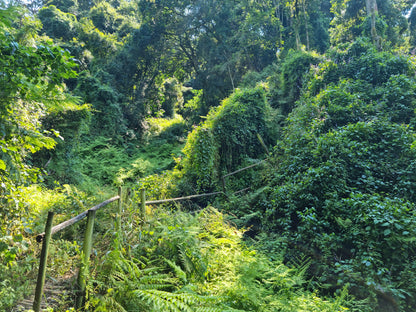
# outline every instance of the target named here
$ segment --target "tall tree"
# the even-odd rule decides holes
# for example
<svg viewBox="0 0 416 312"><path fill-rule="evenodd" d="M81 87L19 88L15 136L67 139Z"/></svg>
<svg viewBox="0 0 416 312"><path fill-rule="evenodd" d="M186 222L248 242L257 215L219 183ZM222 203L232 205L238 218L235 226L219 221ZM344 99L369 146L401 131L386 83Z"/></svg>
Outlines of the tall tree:
<svg viewBox="0 0 416 312"><path fill-rule="evenodd" d="M370 38L379 49L387 49L405 44L402 34L406 31L407 27L406 19L403 14L408 6L406 3L397 3L390 0L333 0L331 10L334 15L332 22L331 35L332 44L336 45L340 43L351 42L360 36Z"/></svg>
<svg viewBox="0 0 416 312"><path fill-rule="evenodd" d="M377 3L376 0L366 0L366 5L367 13L371 21L371 35L373 43L375 44L378 49L380 49L380 39L378 35L377 36L376 23L376 16L378 13Z"/></svg>

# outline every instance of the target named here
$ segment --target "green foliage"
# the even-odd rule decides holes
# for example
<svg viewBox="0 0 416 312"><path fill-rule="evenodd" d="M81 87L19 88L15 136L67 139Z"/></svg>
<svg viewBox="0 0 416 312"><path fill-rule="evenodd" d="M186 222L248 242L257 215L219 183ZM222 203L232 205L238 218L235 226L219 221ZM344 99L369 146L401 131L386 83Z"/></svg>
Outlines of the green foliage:
<svg viewBox="0 0 416 312"><path fill-rule="evenodd" d="M327 293L334 293L347 284L351 287L350 292L357 297L357 302L350 302L351 309L362 311L387 311L392 308L401 311L412 311L415 293L400 280L409 272L415 260L413 241L411 231L415 222L413 211L414 201L414 140L414 66L411 59L403 55L376 51L373 45L364 40L359 40L326 54L329 58L316 66L306 79L296 106L287 120L286 137L275 147L274 158L266 167L263 177L258 178L259 189L240 200L233 199L227 208L241 218L238 222L253 227L248 236L264 232L274 232L269 236L274 242L262 243L267 250L282 249L288 262L305 256L312 257L312 264L307 272L308 276L320 276L311 282L312 287L326 289Z"/></svg>
<svg viewBox="0 0 416 312"><path fill-rule="evenodd" d="M227 172L233 171L240 167L247 158L257 158L264 154L262 146L258 138L259 134L268 144L272 139L267 125L273 121L268 118L273 115L272 109L267 105L264 88L260 86L252 89L237 90L234 94L224 101L220 107L211 111L203 125L196 127L189 136L183 152L186 158L179 164L183 169L185 179L197 191L207 191L213 189L218 182L219 176Z"/></svg>
<svg viewBox="0 0 416 312"><path fill-rule="evenodd" d="M117 41L117 37L113 34L106 34L96 28L91 20L87 18L81 18L79 21L79 33L78 38L85 43L86 48L93 53L93 55L99 58L103 58L108 57L112 55L116 52L119 45Z"/></svg>
<svg viewBox="0 0 416 312"><path fill-rule="evenodd" d="M43 149L52 149L56 143L54 138L60 134L52 129L45 129L42 124L42 118L49 113L59 111L77 104L78 100L66 92L63 80L75 77L75 63L68 52L63 50L56 46L50 41L42 41L35 36L33 32L29 32L27 37L20 37L20 42L12 35L19 32L10 29L11 21L17 17L15 10L9 9L2 12L0 23L0 66L1 70L0 81L0 125L1 137L0 141L1 149L0 174L1 189L0 187L1 219L0 223L1 235L9 226L8 221L20 217L24 203L20 202L20 193L19 186L36 181L39 176L39 170L31 165L28 159L30 155Z"/></svg>
<svg viewBox="0 0 416 312"><path fill-rule="evenodd" d="M114 33L121 24L123 20L122 16L118 14L116 10L110 3L106 2L101 2L96 5L90 10L89 15L92 21L97 28L101 31L105 33Z"/></svg>
<svg viewBox="0 0 416 312"><path fill-rule="evenodd" d="M295 102L300 98L304 85L312 66L317 64L320 62L320 58L316 53L301 51L290 51L282 63L280 71L276 74L279 76L271 81L274 82L270 87L272 96L271 101L271 105L276 108L280 108L282 114L285 115L289 114L295 106Z"/></svg>
<svg viewBox="0 0 416 312"><path fill-rule="evenodd" d="M40 168L44 168L48 174L45 178L45 182L51 186L55 180L61 183L81 183L83 179L81 171L81 161L79 157L79 149L81 133L88 129L88 122L91 117L91 110L90 106L85 104L77 106L69 107L65 110L53 112L43 118L42 122L44 127L53 131L58 131L59 137L57 144L53 150L43 150L38 152L32 156L32 161L34 165Z"/></svg>
<svg viewBox="0 0 416 312"><path fill-rule="evenodd" d="M344 75L349 78L366 81L374 85L385 84L392 75L398 75L402 74L412 76L412 64L408 57L393 54L385 52L383 53L371 53L371 49L368 53L363 54L349 62L347 66L344 67Z"/></svg>
<svg viewBox="0 0 416 312"><path fill-rule="evenodd" d="M76 34L77 21L75 16L69 13L65 13L53 5L43 8L39 11L38 16L41 21L43 26L43 30L46 34L52 38L60 39L66 41L70 40L77 35Z"/></svg>
<svg viewBox="0 0 416 312"><path fill-rule="evenodd" d="M114 184L117 185L127 185L125 184L136 182L139 178L144 176L148 173L151 166L150 162L141 158L139 158L135 160L128 166L131 168L123 168L119 169L115 178L114 179Z"/></svg>
<svg viewBox="0 0 416 312"><path fill-rule="evenodd" d="M320 276L318 282L332 290L350 283L354 294L360 299L373 297L373 309L382 302L381 296L389 297L395 305L410 299L416 294L400 282L400 277L414 261L414 249L411 231L414 226L414 170L413 165L416 155L412 146L415 139L414 133L407 127L379 121L352 123L325 134L314 133L308 134L304 133L297 137L292 135L281 145L276 157L277 165L271 178L273 187L264 189L265 195L271 201L261 201L255 204L256 210L262 211L263 219L262 226L270 228L284 236L288 247L286 256L290 259L305 254L315 259L311 274ZM411 244L406 249L405 244Z"/></svg>
<svg viewBox="0 0 416 312"><path fill-rule="evenodd" d="M75 92L77 94L87 103L90 103L94 112L91 119L90 128L89 133L95 136L103 136L110 137L114 139L119 139L126 131L125 122L123 119L122 107L120 103L120 94L111 87L102 83L99 79L90 75L87 71L80 74Z"/></svg>
<svg viewBox="0 0 416 312"><path fill-rule="evenodd" d="M232 213L236 225L252 227L244 236L260 240L257 246L268 258L242 245L242 232L226 223L223 215L212 209L191 215L147 207L148 218L142 220L130 209L123 227L122 249L112 250L104 257L113 228L107 219L97 225L101 240L95 259L99 271L92 271L88 291L87 310L114 311L342 311L345 304L354 311L415 310L414 204L415 200L415 67L412 58L392 51L410 51L406 42L414 43L414 11L410 18L409 34L403 13L414 4L409 1L377 1L378 12L372 16L362 0L260 1L126 1L96 2L65 0L50 0L39 12L44 34L56 39L78 59L82 73L75 77L76 62L66 50L57 47L47 37L37 37L42 27L34 14L16 8L0 9L0 281L0 309L8 310L27 288L23 281L31 281L34 260L29 234L41 230L47 209L56 209L58 222L90 205L87 195L66 184L55 191L25 186L34 182L81 183L86 189L104 193L96 185L133 185L134 201L143 186L150 200L218 190L221 175L258 162L265 154L258 136L270 147L283 134L268 162L227 178L226 187L230 191L247 190L230 196L221 207ZM72 267L80 246L63 240L51 251L53 271L61 273ZM188 125L195 125L184 149L180 152ZM92 111L69 94L69 90L91 105ZM60 238L77 239L76 233L67 231ZM330 22L333 47L327 54ZM346 297L347 288L357 299ZM267 83L266 90L257 83ZM18 276L16 286L10 282Z"/></svg>
<svg viewBox="0 0 416 312"><path fill-rule="evenodd" d="M146 176L155 173L161 173L162 170L172 169L175 164L174 157L178 157L183 144L177 140L181 137L183 130L183 123L178 119L169 121L151 120L152 130L155 136L148 136L152 139L150 143L143 142L139 143L134 139L123 147L116 143L118 143L104 137L97 137L94 141L82 143L79 152L82 166L81 170L83 180L109 186L114 185L132 185ZM159 128L165 126L164 131ZM158 188L158 184L152 186Z"/></svg>
<svg viewBox="0 0 416 312"><path fill-rule="evenodd" d="M147 118L146 120L149 126L149 128L147 132L147 136L146 140L151 141L158 138L163 140L164 139L171 141L179 140L180 141L183 137L185 135L186 125L181 115L174 115L173 118Z"/></svg>
<svg viewBox="0 0 416 312"><path fill-rule="evenodd" d="M205 311L223 311L218 308L218 298L198 294L197 287L191 285L203 277L206 267L205 261L201 257L201 245L196 236L199 231L196 218L181 214L172 214L161 211L151 220L157 220L151 228L145 227L147 229L131 227L126 234L130 237L128 249L129 253L123 253L117 250L107 254L97 276L96 282L102 290L103 298L96 302L92 300L89 304L97 304L96 310L108 308L112 305L117 306L124 311L132 311L138 308L150 311L186 311L190 310Z"/></svg>
<svg viewBox="0 0 416 312"><path fill-rule="evenodd" d="M266 93L262 85L258 87L235 92L232 96L225 100L219 108L207 117L206 123L212 130L214 136L219 145L218 149L219 155L219 169L231 171L239 168L242 162L245 157L256 158L262 154L262 146L256 135L260 135L267 144L271 139L268 132L267 123L272 121L268 119L272 111L266 101Z"/></svg>
<svg viewBox="0 0 416 312"><path fill-rule="evenodd" d="M183 108L178 112L187 120L189 120L190 124L199 124L201 120L201 115L203 103L203 90L196 90L192 89L185 93L184 94L184 103Z"/></svg>
<svg viewBox="0 0 416 312"><path fill-rule="evenodd" d="M118 1L94 3L86 1L48 0L37 15L43 23L43 33L56 39L79 60L83 73L76 79L67 79L66 85L86 102L91 103L93 110L89 135L96 136L117 137L121 144L131 136L141 137L146 135L146 118L165 111L166 116L173 116L175 109L185 114L184 118L196 124L200 121L200 117L208 112L211 106L215 106L234 89L246 72L260 72L274 61L277 47L282 48L287 37L291 37L292 21L285 2L272 3L268 0L258 5L246 0L234 3L217 1L210 3L186 1L138 2ZM302 15L310 21L317 17L321 26L326 23L324 15L328 15L328 0L322 6L316 2L302 4L310 12ZM52 171L68 171L62 177L67 183L70 170L62 164L70 158L75 159L76 154L72 151L57 154L59 166ZM182 84L201 93L186 107L182 108ZM327 31L321 28L324 32L318 35L320 39L310 37L311 46L326 44L321 40ZM19 36L26 36L30 31L20 31ZM34 21L30 32L36 32ZM305 25L305 30L312 28Z"/></svg>
<svg viewBox="0 0 416 312"><path fill-rule="evenodd" d="M369 38L374 40L371 28L371 15L368 6L370 2L364 1L351 1L338 0L330 2L332 5L331 10L335 17L331 21L332 28L330 30L331 40L332 44L336 45L340 43L352 42L362 36ZM390 1L376 1L374 16L375 33L378 42L379 48L387 49L406 44L402 35L407 30L407 24L405 19L403 6L407 5L410 10L411 4L405 4L401 1L392 2Z"/></svg>
<svg viewBox="0 0 416 312"><path fill-rule="evenodd" d="M87 307L93 311L136 311L137 309L149 311L272 311L344 311L341 305L345 300L345 292L336 300L329 301L320 299L316 295L303 290L303 275L308 266L307 262L292 270L280 263L271 262L259 254L244 247L241 240L242 232L231 226L226 222L223 215L213 208L207 208L194 216L180 211L172 212L161 209L153 209L147 217L147 223L139 225L132 223L124 227L124 234L129 238L128 243L122 250L113 250L105 255L90 286ZM130 222L140 222L131 214Z"/></svg>
<svg viewBox="0 0 416 312"><path fill-rule="evenodd" d="M37 272L39 261L39 245L35 239L35 234L43 232L46 220L46 215L49 210L55 211L55 222L60 222L68 219L68 215L75 215L93 203L94 198L87 198L86 194L69 185L52 190L48 190L38 185L32 185L21 189L19 199L24 207L8 226L5 233L0 238L0 294L0 310L5 311L11 311L16 308L16 302L31 295L33 291L33 287L36 283ZM48 276L56 280L61 279L63 275L71 275L77 266L80 249L75 240L81 238L74 227L70 230L55 236L49 248L48 271ZM57 239L59 235L69 240L61 240Z"/></svg>
<svg viewBox="0 0 416 312"><path fill-rule="evenodd" d="M163 81L160 92L161 92L160 99L160 107L161 111L164 115L164 116L169 118L174 117L175 111L178 108L182 106L183 102L183 98L180 86L177 79L171 78Z"/></svg>
<svg viewBox="0 0 416 312"><path fill-rule="evenodd" d="M183 164L184 172L188 174L188 180L196 182L196 192L201 191L203 192L208 190L213 187L213 183L218 173L215 166L218 161L218 149L212 133L209 128L199 126L188 136L187 143L183 151L186 157Z"/></svg>
<svg viewBox="0 0 416 312"><path fill-rule="evenodd" d="M79 13L79 9L78 11L79 6L81 6L84 1L70 0L46 0L43 4L43 8L54 6L60 10L60 11L68 13L75 14Z"/></svg>
<svg viewBox="0 0 416 312"><path fill-rule="evenodd" d="M115 179L117 172L129 162L129 158L123 149L118 147L111 143L111 140L102 137L98 137L86 147L80 151L80 154L83 159L83 166L82 171L85 176L106 185L112 185Z"/></svg>
<svg viewBox="0 0 416 312"><path fill-rule="evenodd" d="M275 64L271 65L270 65L265 68L260 72L251 71L246 73L242 78L241 83L240 81L239 87L243 89L254 88L255 88L257 84L262 83L266 83L269 79L269 77L273 75L278 69L276 65Z"/></svg>
<svg viewBox="0 0 416 312"><path fill-rule="evenodd" d="M359 41L349 46L346 51L334 53L334 60L329 60L319 65L308 86L308 90L301 101L296 113L289 117L294 121L290 127L300 127L304 129L311 126L316 131L332 129L350 123L381 118L398 123L413 124L415 106L414 105L413 78L414 65L408 57L385 52L376 52L372 46L363 41Z"/></svg>
<svg viewBox="0 0 416 312"><path fill-rule="evenodd" d="M133 190L138 201L140 197L140 189L143 188L146 190L146 200L156 200L176 197L177 189L177 185L180 181L181 173L176 170L170 171L166 170L162 173L149 175L139 180Z"/></svg>
<svg viewBox="0 0 416 312"><path fill-rule="evenodd" d="M385 86L385 91L382 99L383 105L382 109L385 113L387 118L389 118L392 122L409 124L409 123L413 124L415 115L416 104L415 91L415 85L413 77L405 75L392 75L386 83Z"/></svg>
<svg viewBox="0 0 416 312"><path fill-rule="evenodd" d="M91 311L134 311L138 309L148 311L271 311L344 311L341 305L345 302L345 293L336 300L324 300L305 290L303 276L308 266L307 262L290 269L279 262L270 262L267 258L244 246L242 240L243 232L227 223L224 216L212 207L193 215L179 211L174 212L162 209L149 209L145 224L137 215L137 202L127 205L123 217L129 222L123 222L121 249L112 249L117 245L107 243L112 230L108 223L112 213L101 214L98 226L96 253L92 260L93 264L91 274L88 280L86 308ZM70 210L84 209L92 203L83 193L67 184L60 192L31 187L26 192L28 202L33 212L43 214L53 207L58 213L57 222L66 219ZM68 240L54 240L51 246L49 261L50 271L54 280L72 271L77 264L80 247L68 233L64 235ZM7 281L9 274L16 276L17 270L8 269L4 271L6 277L0 290L8 293L0 301L6 307L13 306L14 301L21 293L15 282L12 287ZM26 256L18 251L19 270L25 269L28 274L33 266L32 262L37 260ZM63 306L55 307L60 311L71 308L69 302L61 302ZM25 240L22 236L17 236L13 239L16 246Z"/></svg>
<svg viewBox="0 0 416 312"><path fill-rule="evenodd" d="M411 39L410 38L410 43L414 48L416 41L416 10L412 9L412 10L408 18L409 22L409 27Z"/></svg>

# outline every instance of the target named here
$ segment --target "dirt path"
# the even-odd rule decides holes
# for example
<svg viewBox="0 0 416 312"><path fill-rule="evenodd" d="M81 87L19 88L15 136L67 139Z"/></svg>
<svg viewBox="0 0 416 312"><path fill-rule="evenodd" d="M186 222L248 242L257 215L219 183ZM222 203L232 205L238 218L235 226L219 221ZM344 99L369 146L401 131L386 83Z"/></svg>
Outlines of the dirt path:
<svg viewBox="0 0 416 312"><path fill-rule="evenodd" d="M50 278L47 278L44 288L43 296L41 304L41 311L47 311L49 307L55 310L53 311L61 311L55 309L60 308L61 310L63 306L73 306L75 289L74 284L74 276L68 276L62 278L58 280ZM16 306L9 312L22 312L32 310L33 306L34 298L34 289L33 294L17 303Z"/></svg>

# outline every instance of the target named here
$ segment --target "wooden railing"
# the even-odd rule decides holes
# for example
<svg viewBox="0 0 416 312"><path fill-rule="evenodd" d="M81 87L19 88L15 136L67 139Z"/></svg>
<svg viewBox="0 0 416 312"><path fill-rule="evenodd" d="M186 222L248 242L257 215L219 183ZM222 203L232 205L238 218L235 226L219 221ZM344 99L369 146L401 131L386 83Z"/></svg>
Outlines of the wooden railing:
<svg viewBox="0 0 416 312"><path fill-rule="evenodd" d="M114 201L118 201L118 208L116 220L116 237L118 244L122 240L121 235L122 189L119 187L119 195L111 198L91 208L72 218L53 227L52 227L54 212L49 211L45 227L45 232L37 235L36 239L39 243L42 242L42 247L37 281L35 293L35 298L33 304L33 311L39 312L41 304L47 264L48 248L52 235L82 220L87 216L87 225L84 236L83 249L79 268L79 272L77 280L77 284L76 309L82 308L85 295L86 283L86 279L89 269L88 264L91 253L93 232L94 223L96 211ZM140 201L140 212L144 220L146 216L145 205L153 205L184 200L217 195L221 194L224 192L207 193L169 199L150 201L146 201L145 190L141 188Z"/></svg>
<svg viewBox="0 0 416 312"><path fill-rule="evenodd" d="M86 279L89 269L88 264L91 253L93 232L94 223L96 211L113 202L118 201L118 207L116 221L116 239L119 244L122 239L121 235L122 193L122 188L119 188L118 195L111 198L91 208L72 218L53 227L53 218L54 214L51 210L48 214L47 221L45 227L45 232L37 235L36 239L39 243L42 242L42 247L34 301L33 304L33 311L39 312L41 304L47 264L48 248L52 235L82 220L87 216L87 225L84 236L83 248L77 281L78 286L76 300L76 308L82 308L85 296L86 283ZM211 196L223 194L227 198L225 182L226 178L259 165L267 160L262 161L241 169L232 172L221 177L223 191L203 194L199 194L169 199L146 201L145 189L141 189L140 198L140 210L141 216L145 221L146 215L146 205L154 205ZM237 194L245 191L251 188L247 188L233 193Z"/></svg>
<svg viewBox="0 0 416 312"><path fill-rule="evenodd" d="M33 309L35 312L39 312L41 304L47 264L48 248L50 241L52 235L78 222L87 217L87 227L84 236L83 250L82 254L77 282L78 286L78 290L76 304L77 308L81 307L84 299L86 284L85 280L88 273L88 264L91 252L92 244L92 239L94 222L96 211L110 203L118 200L118 209L116 221L117 225L117 235L121 235L121 218L122 196L122 190L120 187L118 196L113 197L95 206L71 219L52 227L54 212L49 211L45 228L45 232L38 235L36 239L38 242L42 242L42 247L39 268L33 305Z"/></svg>

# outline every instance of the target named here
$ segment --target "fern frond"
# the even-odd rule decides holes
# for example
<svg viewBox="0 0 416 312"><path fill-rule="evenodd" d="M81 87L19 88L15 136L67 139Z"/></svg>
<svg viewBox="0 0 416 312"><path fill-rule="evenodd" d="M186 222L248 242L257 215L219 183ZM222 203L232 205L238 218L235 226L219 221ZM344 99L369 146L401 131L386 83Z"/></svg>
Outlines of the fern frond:
<svg viewBox="0 0 416 312"><path fill-rule="evenodd" d="M182 268L172 261L163 257L163 260L174 270L175 274L183 283L187 283L187 277L186 273L182 270Z"/></svg>
<svg viewBox="0 0 416 312"><path fill-rule="evenodd" d="M132 262L138 267L143 268L147 267L146 266L145 262L141 260L134 257L131 257ZM147 258L146 260L148 261Z"/></svg>
<svg viewBox="0 0 416 312"><path fill-rule="evenodd" d="M197 278L202 279L205 275L207 268L206 259L204 259L202 253L201 255L200 246L193 242L192 241L189 245L182 243L178 245L178 253L180 261L186 272L191 274Z"/></svg>
<svg viewBox="0 0 416 312"><path fill-rule="evenodd" d="M152 290L145 291L143 290L136 290L132 293L144 301L156 311L176 312L180 312L187 311L192 312L192 310L183 310L180 304L176 301L166 300L166 296L167 292Z"/></svg>
<svg viewBox="0 0 416 312"><path fill-rule="evenodd" d="M181 262L181 263L185 269L185 271L189 273L193 271L194 270L194 266L191 259L188 255L188 250L185 244L179 244L178 247L179 251L179 255Z"/></svg>
<svg viewBox="0 0 416 312"><path fill-rule="evenodd" d="M128 278L124 273L115 271L114 273L113 271L109 277L109 280L113 283L115 283L123 281L127 278Z"/></svg>
<svg viewBox="0 0 416 312"><path fill-rule="evenodd" d="M240 310L227 307L198 307L194 309L194 312L249 312L245 310Z"/></svg>
<svg viewBox="0 0 416 312"><path fill-rule="evenodd" d="M140 290L162 290L167 291L172 289L172 285L170 284L155 284L149 285L143 284L145 285L139 284L137 286L136 284L134 288Z"/></svg>
<svg viewBox="0 0 416 312"><path fill-rule="evenodd" d="M148 276L143 276L140 280L139 279L140 283L149 285L150 284L154 285L161 284L169 284L172 286L178 282L177 278L170 277L169 275L165 274L159 274L157 275Z"/></svg>
<svg viewBox="0 0 416 312"><path fill-rule="evenodd" d="M110 296L104 296L101 298L101 304L104 304L107 311L108 310L114 312L129 312L114 298Z"/></svg>

